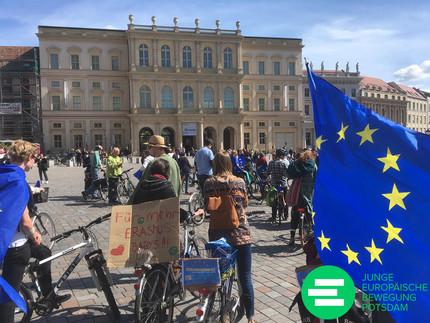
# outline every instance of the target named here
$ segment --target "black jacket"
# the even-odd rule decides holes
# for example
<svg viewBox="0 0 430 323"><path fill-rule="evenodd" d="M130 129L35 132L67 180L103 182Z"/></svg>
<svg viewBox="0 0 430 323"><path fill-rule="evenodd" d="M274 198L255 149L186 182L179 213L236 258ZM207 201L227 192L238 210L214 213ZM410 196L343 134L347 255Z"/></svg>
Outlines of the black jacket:
<svg viewBox="0 0 430 323"><path fill-rule="evenodd" d="M165 179L153 176L151 176L144 180L143 180L142 184L138 187L138 190L134 196L134 201L133 199L132 204L138 204L150 201L160 200L169 198L176 197L175 191L171 182Z"/></svg>
<svg viewBox="0 0 430 323"><path fill-rule="evenodd" d="M180 169L181 174L183 175L191 172L191 166L186 156L181 156L178 161L178 165Z"/></svg>

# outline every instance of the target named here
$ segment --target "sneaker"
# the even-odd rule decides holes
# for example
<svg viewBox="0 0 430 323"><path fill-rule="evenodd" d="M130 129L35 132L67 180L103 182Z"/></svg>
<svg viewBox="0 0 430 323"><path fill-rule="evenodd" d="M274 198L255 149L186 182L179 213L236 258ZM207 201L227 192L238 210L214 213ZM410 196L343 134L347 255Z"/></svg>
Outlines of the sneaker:
<svg viewBox="0 0 430 323"><path fill-rule="evenodd" d="M82 193L82 195L85 201L89 200L88 199L88 196L85 192L84 190Z"/></svg>
<svg viewBox="0 0 430 323"><path fill-rule="evenodd" d="M58 304L60 304L70 299L71 298L71 294L66 294L64 295L56 295L54 299L54 301Z"/></svg>
<svg viewBox="0 0 430 323"><path fill-rule="evenodd" d="M295 243L294 239L290 239L289 243L287 245L288 247L292 247L296 244Z"/></svg>
<svg viewBox="0 0 430 323"><path fill-rule="evenodd" d="M49 182L47 181L45 181L45 184L49 184Z"/></svg>
<svg viewBox="0 0 430 323"><path fill-rule="evenodd" d="M270 218L269 218L265 221L272 222L276 221L276 218L272 217Z"/></svg>

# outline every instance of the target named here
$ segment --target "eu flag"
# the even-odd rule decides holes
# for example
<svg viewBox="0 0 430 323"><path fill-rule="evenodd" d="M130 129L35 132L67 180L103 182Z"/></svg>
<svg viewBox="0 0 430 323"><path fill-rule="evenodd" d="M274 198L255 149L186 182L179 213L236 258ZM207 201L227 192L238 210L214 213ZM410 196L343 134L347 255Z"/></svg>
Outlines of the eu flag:
<svg viewBox="0 0 430 323"><path fill-rule="evenodd" d="M29 197L28 187L25 178L25 173L23 169L16 165L8 165L0 164L0 263L2 263L9 245L21 219L27 205ZM0 303L3 303L13 301L22 309L26 312L26 305L24 300L19 295L4 279L0 277Z"/></svg>
<svg viewBox="0 0 430 323"><path fill-rule="evenodd" d="M324 264L338 266L350 274L356 286L375 297L397 322L420 322L429 320L430 306L430 240L428 234L430 226L430 196L429 192L430 178L430 136L408 129L381 116L361 105L308 69L308 76L313 104L316 134L320 158L313 202L314 212L314 229L318 251Z"/></svg>

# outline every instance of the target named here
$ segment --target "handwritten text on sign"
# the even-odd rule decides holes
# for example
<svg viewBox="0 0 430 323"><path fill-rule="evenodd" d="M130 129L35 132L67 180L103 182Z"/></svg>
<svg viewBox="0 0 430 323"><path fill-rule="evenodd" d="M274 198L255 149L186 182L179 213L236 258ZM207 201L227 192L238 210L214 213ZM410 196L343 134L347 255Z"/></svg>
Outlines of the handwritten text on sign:
<svg viewBox="0 0 430 323"><path fill-rule="evenodd" d="M164 200L152 201L136 205L114 206L112 210L109 244L108 267L127 267L134 266L139 262L138 255L138 250L149 250L153 253L150 263L155 263L171 261L177 259L179 255L179 198L172 198Z"/></svg>

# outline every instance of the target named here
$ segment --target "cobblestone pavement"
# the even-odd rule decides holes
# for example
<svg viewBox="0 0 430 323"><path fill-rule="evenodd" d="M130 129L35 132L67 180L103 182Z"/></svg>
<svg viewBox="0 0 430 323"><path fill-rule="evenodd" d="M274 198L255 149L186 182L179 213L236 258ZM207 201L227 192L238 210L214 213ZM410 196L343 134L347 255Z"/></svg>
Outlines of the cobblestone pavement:
<svg viewBox="0 0 430 323"><path fill-rule="evenodd" d="M305 264L305 255L297 248L293 251L288 251L286 245L289 235L289 224L284 223L279 227L273 227L266 221L270 214L270 209L263 204L263 206L251 199L247 211L252 212L249 217L252 232L253 246L253 256L252 275L255 293L255 317L258 322L295 322L300 321L297 305L290 313L288 309L298 290L294 268ZM57 233L72 229L89 222L97 217L111 212L109 205L103 201L84 201L81 194L84 184L83 179L84 173L82 167L55 166L48 169L49 184L42 184L49 187L49 202L38 205L39 211L46 211L55 219ZM113 322L104 294L95 288L85 261L81 261L60 289L60 293L72 293L72 298L46 317L39 317L34 313L33 322ZM121 312L121 322L133 322L134 296L133 284L137 281L131 267L110 270L115 284L113 291ZM199 301L187 293L187 298L176 307L174 313L175 322L191 322ZM109 220L93 227L100 247L107 256L109 229ZM77 254L73 254L54 260L52 266L53 280L56 282ZM78 234L62 241L54 247L53 252L64 249L82 241ZM28 182L33 185L38 179L38 171L35 166L27 175ZM207 237L208 222L195 229ZM141 165L133 164L125 164L124 170L132 167L136 169ZM181 203L186 203L183 196ZM247 322L244 318L241 322Z"/></svg>

